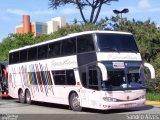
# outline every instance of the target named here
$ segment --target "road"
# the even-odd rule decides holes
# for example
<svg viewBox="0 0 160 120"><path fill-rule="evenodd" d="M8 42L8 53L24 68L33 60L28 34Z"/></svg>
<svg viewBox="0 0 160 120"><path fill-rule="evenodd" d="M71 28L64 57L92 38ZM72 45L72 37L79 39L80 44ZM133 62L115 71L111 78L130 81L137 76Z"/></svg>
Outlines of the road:
<svg viewBox="0 0 160 120"><path fill-rule="evenodd" d="M84 119L91 120L125 120L144 119L148 120L152 119L156 120L160 119L160 105L148 105L141 107L127 109L113 110L104 111L89 109L85 109L81 112L75 112L71 110L68 109L68 106L52 104L48 103L35 102L31 105L23 104L19 103L16 99L0 99L0 119L5 120L37 120L35 119L42 120L67 120L82 120L80 119L86 120Z"/></svg>

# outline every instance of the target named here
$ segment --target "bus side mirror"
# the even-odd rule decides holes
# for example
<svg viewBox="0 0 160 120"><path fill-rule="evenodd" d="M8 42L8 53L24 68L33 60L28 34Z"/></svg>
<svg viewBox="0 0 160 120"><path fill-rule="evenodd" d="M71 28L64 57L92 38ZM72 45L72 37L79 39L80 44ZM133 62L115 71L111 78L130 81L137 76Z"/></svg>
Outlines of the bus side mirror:
<svg viewBox="0 0 160 120"><path fill-rule="evenodd" d="M144 63L144 66L148 68L150 72L151 76L151 79L155 79L155 70L153 66L152 65L148 63Z"/></svg>
<svg viewBox="0 0 160 120"><path fill-rule="evenodd" d="M98 67L99 67L102 73L102 81L107 81L108 79L107 71L105 66L101 63L98 63Z"/></svg>

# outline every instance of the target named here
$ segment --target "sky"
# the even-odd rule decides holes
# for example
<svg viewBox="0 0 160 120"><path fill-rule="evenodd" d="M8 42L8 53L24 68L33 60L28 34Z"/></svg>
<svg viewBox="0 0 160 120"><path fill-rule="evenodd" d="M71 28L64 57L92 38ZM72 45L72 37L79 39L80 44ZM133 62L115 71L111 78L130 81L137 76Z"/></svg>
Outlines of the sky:
<svg viewBox="0 0 160 120"><path fill-rule="evenodd" d="M71 24L73 22L74 18L79 19L77 20L82 21L79 11L72 5L63 6L59 8L56 10L49 8L49 0L0 0L0 41L11 33L15 33L15 26L22 24L22 16L25 15L30 15L31 22L46 22L50 20L55 17L62 16L66 17L66 21ZM123 14L123 17L127 17L129 19L133 19L143 21L150 19L158 25L160 25L160 4L159 0L118 0L118 2L113 1L108 5L103 6L101 12L99 16L99 18L103 18L107 17L109 18L116 15L113 12L114 9L121 10L125 8L129 8L129 13L125 14ZM89 10L85 8L85 15L89 17Z"/></svg>

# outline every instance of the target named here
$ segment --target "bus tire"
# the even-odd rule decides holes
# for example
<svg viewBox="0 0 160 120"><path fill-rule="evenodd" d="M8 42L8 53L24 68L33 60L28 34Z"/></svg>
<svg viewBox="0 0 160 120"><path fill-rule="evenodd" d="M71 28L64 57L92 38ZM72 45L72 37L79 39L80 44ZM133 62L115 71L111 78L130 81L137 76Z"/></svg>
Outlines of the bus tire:
<svg viewBox="0 0 160 120"><path fill-rule="evenodd" d="M25 100L27 104L31 104L31 95L29 90L26 90L25 96Z"/></svg>
<svg viewBox="0 0 160 120"><path fill-rule="evenodd" d="M82 107L80 105L80 101L79 97L77 93L73 92L74 93L71 93L69 100L69 102L70 106L73 111L81 111L82 109Z"/></svg>
<svg viewBox="0 0 160 120"><path fill-rule="evenodd" d="M19 99L19 102L23 104L25 103L25 97L22 90L21 89L18 95Z"/></svg>

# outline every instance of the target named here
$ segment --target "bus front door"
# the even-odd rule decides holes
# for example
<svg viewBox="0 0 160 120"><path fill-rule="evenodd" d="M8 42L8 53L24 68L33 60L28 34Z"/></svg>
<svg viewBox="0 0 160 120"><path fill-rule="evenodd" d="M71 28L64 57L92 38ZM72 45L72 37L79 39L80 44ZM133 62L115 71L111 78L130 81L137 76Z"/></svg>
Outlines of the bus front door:
<svg viewBox="0 0 160 120"><path fill-rule="evenodd" d="M81 90L81 102L82 106L86 107L97 108L99 105L100 96L99 92L100 86L99 88L100 84L100 72L99 68L95 65L91 66L88 66L81 68L80 72L82 85L84 86L84 89Z"/></svg>

